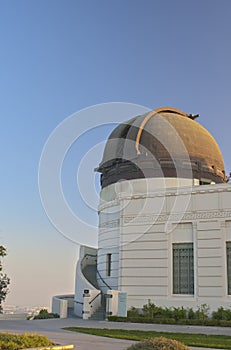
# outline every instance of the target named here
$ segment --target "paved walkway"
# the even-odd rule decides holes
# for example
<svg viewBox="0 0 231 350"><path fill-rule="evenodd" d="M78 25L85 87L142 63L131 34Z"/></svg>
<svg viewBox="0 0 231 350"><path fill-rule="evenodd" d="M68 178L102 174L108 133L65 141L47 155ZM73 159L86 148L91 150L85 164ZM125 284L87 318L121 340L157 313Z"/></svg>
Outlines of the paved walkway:
<svg viewBox="0 0 231 350"><path fill-rule="evenodd" d="M231 328L213 327L192 326L172 325L160 325L124 323L101 321L83 321L82 319L74 318L69 318L67 319L60 319L21 321L0 321L0 331L15 333L21 333L26 332L43 334L55 342L62 345L74 344L76 350L82 350L124 350L134 342L132 341L100 337L67 331L62 329L64 327L69 327L73 326L95 328L131 329L148 330L168 332L195 333L229 335L231 335Z"/></svg>

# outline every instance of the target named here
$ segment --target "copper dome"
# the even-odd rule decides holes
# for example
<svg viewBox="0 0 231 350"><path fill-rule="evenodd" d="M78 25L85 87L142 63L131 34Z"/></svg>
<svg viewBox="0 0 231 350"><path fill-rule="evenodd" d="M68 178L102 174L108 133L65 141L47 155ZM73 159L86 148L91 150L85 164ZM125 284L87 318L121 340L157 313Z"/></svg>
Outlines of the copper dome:
<svg viewBox="0 0 231 350"><path fill-rule="evenodd" d="M106 186L121 180L142 178L147 177L169 177L194 178L199 180L204 179L217 183L226 182L223 158L218 145L210 133L203 127L195 121L196 116L191 115L170 107L165 107L149 112L148 114L137 116L117 126L110 135L106 144L102 161L96 170L101 173L101 183L102 187Z"/></svg>

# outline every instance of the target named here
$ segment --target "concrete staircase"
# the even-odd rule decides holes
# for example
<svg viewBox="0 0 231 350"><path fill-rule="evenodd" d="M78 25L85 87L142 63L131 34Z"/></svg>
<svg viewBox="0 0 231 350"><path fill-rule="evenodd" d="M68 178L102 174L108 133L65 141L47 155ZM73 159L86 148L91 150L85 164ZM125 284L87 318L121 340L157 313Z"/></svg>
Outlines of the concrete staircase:
<svg viewBox="0 0 231 350"><path fill-rule="evenodd" d="M83 274L86 279L97 289L99 289L99 287L98 285L96 276L97 272L97 266L95 265L87 265L82 271Z"/></svg>
<svg viewBox="0 0 231 350"><path fill-rule="evenodd" d="M105 320L105 313L106 315L104 307L101 304L100 308L97 309L90 318L90 320Z"/></svg>
<svg viewBox="0 0 231 350"><path fill-rule="evenodd" d="M100 290L100 289L97 282L97 264L95 259L95 263L93 263L94 260L92 259L90 263L86 264L82 269L82 273L87 280L98 290ZM101 306L94 312L90 318L92 320L105 320L106 314L106 300L104 295L102 293L101 295ZM91 256L88 261L89 262ZM86 258L87 260L87 255Z"/></svg>
<svg viewBox="0 0 231 350"><path fill-rule="evenodd" d="M106 300L104 295L102 293L101 298L101 305L93 314L90 318L92 320L105 320L106 316Z"/></svg>

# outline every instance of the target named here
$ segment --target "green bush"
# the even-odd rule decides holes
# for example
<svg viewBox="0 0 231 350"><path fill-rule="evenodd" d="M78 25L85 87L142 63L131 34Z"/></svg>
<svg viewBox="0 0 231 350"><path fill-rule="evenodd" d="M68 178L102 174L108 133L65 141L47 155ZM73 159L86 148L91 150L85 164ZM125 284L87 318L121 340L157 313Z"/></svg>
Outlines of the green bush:
<svg viewBox="0 0 231 350"><path fill-rule="evenodd" d="M60 316L58 314L54 313L49 313L47 309L42 309L40 310L38 315L30 316L27 317L28 320L35 319L44 319L59 318Z"/></svg>
<svg viewBox="0 0 231 350"><path fill-rule="evenodd" d="M60 316L58 314L54 313L41 313L40 315L40 312L37 316L36 314L33 319L46 319L59 318Z"/></svg>
<svg viewBox="0 0 231 350"><path fill-rule="evenodd" d="M148 303L143 306L142 311L134 307L131 308L128 312L128 316L126 317L109 316L108 319L111 321L123 322L142 323L172 324L177 324L184 325L182 324L193 325L201 325L216 326L231 327L231 309L225 309L221 307L216 311L213 312L211 317L209 317L209 312L210 308L207 304L203 304L199 306L195 311L191 308L178 307L168 308L164 308L157 306L148 299Z"/></svg>
<svg viewBox="0 0 231 350"><path fill-rule="evenodd" d="M173 308L172 315L175 320L186 319L187 317L187 311L183 306L181 307L177 307L177 308L175 307Z"/></svg>
<svg viewBox="0 0 231 350"><path fill-rule="evenodd" d="M148 299L148 303L143 306L142 312L144 317L147 318L153 319L154 318L165 318L169 319L172 318L177 321L177 320L186 319L203 319L203 320L207 319L208 312L209 308L206 304L201 305L198 309L197 311L193 311L192 307L187 309L183 307L184 306L180 307L164 308L157 306L149 300ZM130 317L134 314L134 317L141 316L138 311L138 309L132 308L132 313L127 315Z"/></svg>
<svg viewBox="0 0 231 350"><path fill-rule="evenodd" d="M41 309L39 312L39 314L48 314L48 310L46 309Z"/></svg>
<svg viewBox="0 0 231 350"><path fill-rule="evenodd" d="M164 309L161 307L156 306L155 304L150 301L150 298L148 301L148 304L145 304L142 309L144 317L153 318L157 318L165 316L165 309Z"/></svg>
<svg viewBox="0 0 231 350"><path fill-rule="evenodd" d="M218 310L213 312L212 314L212 318L218 320L222 320L231 321L231 310L229 309L224 309L223 307L219 307L221 308L218 308Z"/></svg>
<svg viewBox="0 0 231 350"><path fill-rule="evenodd" d="M134 318L139 317L141 316L138 309L134 307L132 307L128 310L127 315L129 318L136 317Z"/></svg>
<svg viewBox="0 0 231 350"><path fill-rule="evenodd" d="M0 349L3 350L16 350L21 349L39 347L56 345L44 336L40 335L26 334L19 335L6 333L0 333Z"/></svg>
<svg viewBox="0 0 231 350"><path fill-rule="evenodd" d="M182 343L178 341L170 339L164 338L165 337L161 337L157 338L152 338L148 340L142 341L138 343L134 344L128 348L126 349L129 350L189 350L189 348Z"/></svg>
<svg viewBox="0 0 231 350"><path fill-rule="evenodd" d="M197 320L198 319L204 321L208 319L209 310L210 310L209 306L206 304L202 304L202 305L198 307L197 311L195 312Z"/></svg>
<svg viewBox="0 0 231 350"><path fill-rule="evenodd" d="M195 319L196 317L195 312L192 308L188 308L187 313L187 318L190 319Z"/></svg>

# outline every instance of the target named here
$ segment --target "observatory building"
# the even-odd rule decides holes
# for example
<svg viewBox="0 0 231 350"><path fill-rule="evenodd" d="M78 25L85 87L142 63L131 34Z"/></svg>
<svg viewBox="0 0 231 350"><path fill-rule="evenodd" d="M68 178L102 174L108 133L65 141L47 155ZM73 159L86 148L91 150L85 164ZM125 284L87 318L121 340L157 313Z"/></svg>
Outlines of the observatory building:
<svg viewBox="0 0 231 350"><path fill-rule="evenodd" d="M98 249L82 245L76 271L75 314L88 318L101 307L105 295L114 301L114 306L108 309L110 314L122 314L118 306L120 293L125 300L128 309L132 306L140 308L150 300L157 305L163 307L180 306L196 308L205 303L210 306L211 311L221 306L229 308L231 301L231 185L226 179L223 159L218 145L210 133L196 121L197 115L188 114L176 109L167 107L157 109L146 114L137 116L117 126L108 138L104 151L103 158L96 171L101 172L101 191L98 211L99 215Z"/></svg>

